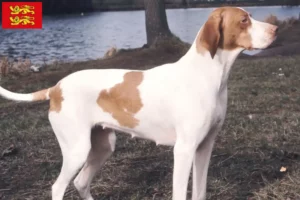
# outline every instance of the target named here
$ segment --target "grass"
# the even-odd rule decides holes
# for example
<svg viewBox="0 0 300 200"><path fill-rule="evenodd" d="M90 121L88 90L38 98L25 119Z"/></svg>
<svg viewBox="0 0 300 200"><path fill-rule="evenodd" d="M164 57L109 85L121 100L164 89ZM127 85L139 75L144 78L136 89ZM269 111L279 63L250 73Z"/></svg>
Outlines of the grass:
<svg viewBox="0 0 300 200"><path fill-rule="evenodd" d="M19 58L13 61L7 57L1 56L0 57L0 78L7 76L9 75L7 74L13 74L18 75L27 72L31 71L30 70L31 65L32 65L30 60L29 59L25 59Z"/></svg>

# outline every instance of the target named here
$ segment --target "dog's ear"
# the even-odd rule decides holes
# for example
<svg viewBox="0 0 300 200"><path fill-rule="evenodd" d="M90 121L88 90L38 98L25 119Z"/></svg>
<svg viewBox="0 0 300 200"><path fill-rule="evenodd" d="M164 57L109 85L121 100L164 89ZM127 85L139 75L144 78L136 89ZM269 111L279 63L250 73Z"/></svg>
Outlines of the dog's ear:
<svg viewBox="0 0 300 200"><path fill-rule="evenodd" d="M221 34L221 30L222 20L223 18L220 12L217 14L211 15L207 21L204 25L202 29L198 38L197 45L197 50L201 52L200 48L204 48L204 49L209 51L211 55L211 56L213 59L216 53L220 42Z"/></svg>

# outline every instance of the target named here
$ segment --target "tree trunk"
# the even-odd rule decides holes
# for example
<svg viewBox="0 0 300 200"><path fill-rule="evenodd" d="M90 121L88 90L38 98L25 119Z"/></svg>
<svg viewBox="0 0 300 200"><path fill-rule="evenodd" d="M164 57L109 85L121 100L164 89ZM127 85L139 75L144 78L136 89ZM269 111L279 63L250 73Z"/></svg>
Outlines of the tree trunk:
<svg viewBox="0 0 300 200"><path fill-rule="evenodd" d="M182 4L185 8L189 7L189 3L188 0L182 0Z"/></svg>
<svg viewBox="0 0 300 200"><path fill-rule="evenodd" d="M163 0L144 0L145 8L146 27L147 39L147 44L150 46L154 45L172 36L168 25L165 7L164 2Z"/></svg>

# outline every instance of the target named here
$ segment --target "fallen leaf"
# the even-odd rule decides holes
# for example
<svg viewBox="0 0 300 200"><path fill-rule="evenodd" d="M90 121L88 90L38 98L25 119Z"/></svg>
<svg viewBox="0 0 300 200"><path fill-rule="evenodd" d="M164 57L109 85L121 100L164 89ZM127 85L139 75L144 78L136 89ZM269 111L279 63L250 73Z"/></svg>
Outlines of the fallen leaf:
<svg viewBox="0 0 300 200"><path fill-rule="evenodd" d="M287 168L285 167L281 167L280 172L286 172Z"/></svg>

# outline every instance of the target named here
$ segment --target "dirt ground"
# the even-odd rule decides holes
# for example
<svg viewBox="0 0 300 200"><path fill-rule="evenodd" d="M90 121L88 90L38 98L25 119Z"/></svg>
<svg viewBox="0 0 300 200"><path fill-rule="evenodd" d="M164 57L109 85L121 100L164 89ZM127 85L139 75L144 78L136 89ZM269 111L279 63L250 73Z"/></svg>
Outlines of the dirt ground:
<svg viewBox="0 0 300 200"><path fill-rule="evenodd" d="M238 59L233 67L229 82L229 96L227 117L223 128L217 138L210 164L208 179L207 199L212 200L295 200L300 199L300 97L300 55L293 56L247 59ZM50 199L51 186L57 177L60 170L62 160L60 150L47 118L48 102L36 103L16 103L0 99L0 154L13 144L17 151L0 159L0 199L7 200L37 200ZM133 139L119 132L115 154L107 162L92 184L92 193L97 200L162 200L171 199L171 188L173 161L172 147L157 146L152 142L139 139ZM174 62L186 52L187 46L179 44L152 49L140 49L121 52L111 58L85 62L71 63L58 63L49 67L41 73L33 73L13 74L1 80L1 85L16 92L29 92L48 87L54 85L58 80L74 71L93 68L111 68L148 69L160 64ZM80 198L71 183L67 191L65 199L71 200ZM191 192L191 187L189 187L189 197ZM283 166L286 170L280 171Z"/></svg>

